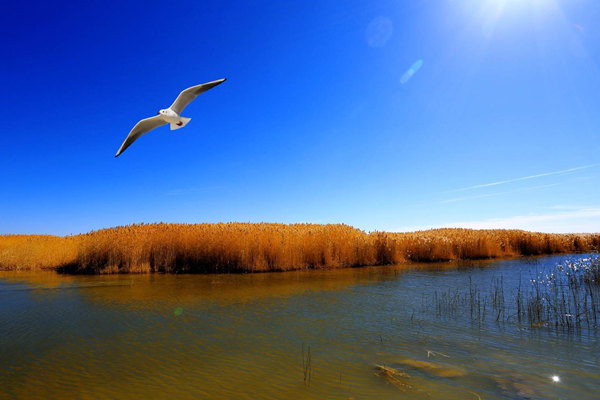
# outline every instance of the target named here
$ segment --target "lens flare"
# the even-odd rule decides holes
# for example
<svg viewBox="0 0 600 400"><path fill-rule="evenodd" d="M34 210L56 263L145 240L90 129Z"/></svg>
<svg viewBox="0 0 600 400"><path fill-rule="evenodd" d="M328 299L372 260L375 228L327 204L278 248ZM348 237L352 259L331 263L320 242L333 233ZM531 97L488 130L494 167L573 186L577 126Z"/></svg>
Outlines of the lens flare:
<svg viewBox="0 0 600 400"><path fill-rule="evenodd" d="M183 311L183 307L179 306L174 309L174 314L175 316L179 316L182 315Z"/></svg>
<svg viewBox="0 0 600 400"><path fill-rule="evenodd" d="M412 65L403 75L400 80L400 83L403 84L407 83L417 71L421 68L423 64L423 61L424 60L420 59L415 62Z"/></svg>
<svg viewBox="0 0 600 400"><path fill-rule="evenodd" d="M377 17L370 22L366 30L366 40L368 45L372 47L383 47L392 35L393 31L393 26L392 22L389 18L383 17Z"/></svg>

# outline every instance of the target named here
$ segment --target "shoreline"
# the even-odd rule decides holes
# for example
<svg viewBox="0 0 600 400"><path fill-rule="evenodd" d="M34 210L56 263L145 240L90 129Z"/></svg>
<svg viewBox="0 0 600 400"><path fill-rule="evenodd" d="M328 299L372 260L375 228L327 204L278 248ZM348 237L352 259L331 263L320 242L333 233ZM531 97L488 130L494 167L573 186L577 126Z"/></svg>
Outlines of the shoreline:
<svg viewBox="0 0 600 400"><path fill-rule="evenodd" d="M341 271L346 270L385 267L405 267L409 269L415 268L460 267L467 265L468 263L495 262L525 259L533 259L557 256L566 256L571 255L576 256L586 254L598 254L598 250L589 250L591 251L565 252L530 255L509 255L501 257L491 258L456 259L432 261L406 261L398 263L382 264L371 264L341 267L331 268L324 267L316 268L294 268L271 270L252 271L242 270L222 272L171 271L173 272L157 271L144 271L140 272L124 271L112 273L103 272L83 271L70 272L56 268L24 269L0 269L0 279L3 273L44 274L51 274L59 276L99 276L118 275L122 276L131 275L141 276L146 275L213 275L217 276L224 275L270 274L278 274L304 272L309 273L320 273L330 271Z"/></svg>
<svg viewBox="0 0 600 400"><path fill-rule="evenodd" d="M367 233L347 225L246 223L194 224L161 224L134 225L105 229L84 234L63 237L43 235L0 235L0 270L54 270L60 273L77 274L170 273L245 273L332 269L367 266L473 260L495 260L514 257L589 252L600 249L600 234L557 234L539 233L516 230L478 230L451 228L404 233L382 232Z"/></svg>

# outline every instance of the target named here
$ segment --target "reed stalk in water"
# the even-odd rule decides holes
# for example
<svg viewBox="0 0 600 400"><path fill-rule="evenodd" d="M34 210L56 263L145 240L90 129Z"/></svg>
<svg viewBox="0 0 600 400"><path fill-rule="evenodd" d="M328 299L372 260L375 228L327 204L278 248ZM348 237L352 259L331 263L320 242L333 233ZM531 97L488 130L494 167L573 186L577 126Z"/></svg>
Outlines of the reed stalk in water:
<svg viewBox="0 0 600 400"><path fill-rule="evenodd" d="M437 317L457 317L461 315L467 315L480 326L490 321L486 321L486 308L488 303L493 311L493 321L501 324L513 322L520 324L524 321L534 328L545 327L570 330L600 329L600 256L594 256L565 262L548 273L540 273L531 278L528 285L523 286L521 280L512 296L505 297L504 278L500 277L494 280L489 292L473 286L470 276L468 290L451 290L444 292L435 291L432 295L431 302L427 307L433 307Z"/></svg>
<svg viewBox="0 0 600 400"><path fill-rule="evenodd" d="M303 380L305 385L310 386L312 374L312 368L311 364L312 360L311 351L310 345L307 346L307 351L305 355L304 344L302 344L302 356Z"/></svg>

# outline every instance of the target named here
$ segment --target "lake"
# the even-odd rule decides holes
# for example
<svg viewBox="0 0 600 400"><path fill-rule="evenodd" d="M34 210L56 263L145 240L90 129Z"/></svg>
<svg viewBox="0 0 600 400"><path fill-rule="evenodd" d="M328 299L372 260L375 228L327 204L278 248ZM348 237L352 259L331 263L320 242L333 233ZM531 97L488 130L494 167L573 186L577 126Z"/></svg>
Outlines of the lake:
<svg viewBox="0 0 600 400"><path fill-rule="evenodd" d="M352 269L233 275L163 275L75 276L44 272L0 272L0 398L49 398L110 399L148 398L277 399L464 399L595 398L600 391L600 333L588 324L569 329L540 323L533 326L511 314L511 299L518 287L549 273L566 260L589 257L580 254L506 260L368 267ZM496 300L500 281L507 308L497 312L489 301ZM474 290L479 290L474 318L472 295L470 307L460 295Z"/></svg>

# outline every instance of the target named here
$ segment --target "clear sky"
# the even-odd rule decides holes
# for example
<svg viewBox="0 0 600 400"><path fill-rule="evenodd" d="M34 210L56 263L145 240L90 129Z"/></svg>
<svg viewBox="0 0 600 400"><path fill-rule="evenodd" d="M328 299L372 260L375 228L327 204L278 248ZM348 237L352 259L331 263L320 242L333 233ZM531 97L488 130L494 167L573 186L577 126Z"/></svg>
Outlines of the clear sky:
<svg viewBox="0 0 600 400"><path fill-rule="evenodd" d="M151 2L59 1L15 1L4 4L0 19L1 40L0 233L78 233L100 228L140 222L285 222L346 223L365 230L399 231L444 226L516 228L554 232L600 231L600 7L598 0L227 1ZM113 156L135 122L169 106L183 88L224 77L229 80L197 98L182 114L193 119L185 128L171 132L166 125L142 137L117 158Z"/></svg>

